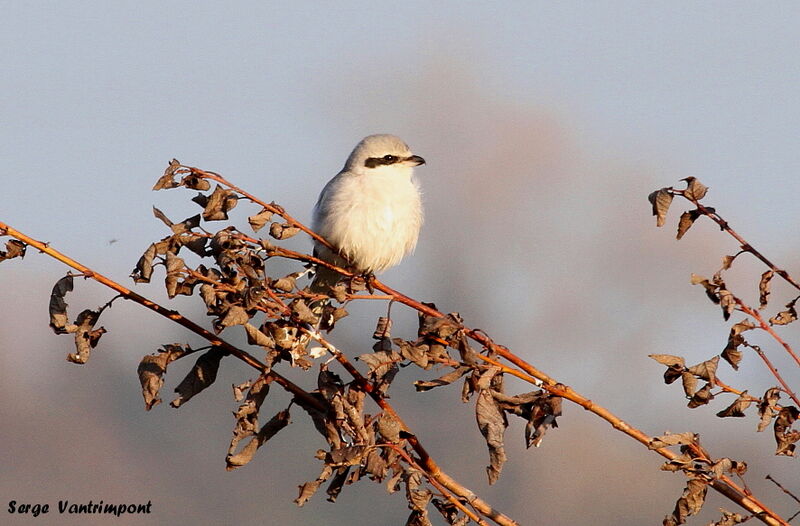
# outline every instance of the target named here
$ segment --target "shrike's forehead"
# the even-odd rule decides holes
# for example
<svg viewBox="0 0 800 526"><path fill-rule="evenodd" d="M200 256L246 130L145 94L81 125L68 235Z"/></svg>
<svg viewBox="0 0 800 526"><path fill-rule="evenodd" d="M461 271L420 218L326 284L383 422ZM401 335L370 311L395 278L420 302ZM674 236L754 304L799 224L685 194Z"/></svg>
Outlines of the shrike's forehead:
<svg viewBox="0 0 800 526"><path fill-rule="evenodd" d="M389 155L406 156L410 154L410 150L406 143L396 136L387 134L380 134L378 135L372 135L365 138L358 144L355 151L362 157L381 157L385 155Z"/></svg>

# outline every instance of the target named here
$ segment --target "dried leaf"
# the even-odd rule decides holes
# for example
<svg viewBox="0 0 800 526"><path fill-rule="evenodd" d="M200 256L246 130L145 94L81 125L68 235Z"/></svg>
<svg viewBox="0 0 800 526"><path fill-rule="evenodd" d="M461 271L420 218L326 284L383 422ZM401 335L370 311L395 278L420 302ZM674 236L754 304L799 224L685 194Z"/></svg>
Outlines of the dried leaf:
<svg viewBox="0 0 800 526"><path fill-rule="evenodd" d="M267 334L249 323L245 323L244 327L246 331L248 344L253 345L258 345L267 349L273 349L275 346L275 341Z"/></svg>
<svg viewBox="0 0 800 526"><path fill-rule="evenodd" d="M697 440L697 435L692 432L686 432L682 433L667 433L661 436L653 437L647 447L652 450L677 445L687 445L695 443Z"/></svg>
<svg viewBox="0 0 800 526"><path fill-rule="evenodd" d="M693 478L688 480L687 485L681 497L677 500L674 511L664 519L663 525L675 525L684 524L689 516L696 515L700 510L704 503L708 487L708 482L699 478Z"/></svg>
<svg viewBox="0 0 800 526"><path fill-rule="evenodd" d="M258 232L266 223L270 221L273 213L265 208L263 208L258 214L248 217L248 221L250 225L254 232Z"/></svg>
<svg viewBox="0 0 800 526"><path fill-rule="evenodd" d="M718 304L720 303L720 298L718 292L720 285L716 283L712 283L708 280L696 274L692 273L691 276L691 284L695 285L699 284L703 286L708 297L713 303Z"/></svg>
<svg viewBox="0 0 800 526"><path fill-rule="evenodd" d="M236 454L228 454L226 458L226 470L230 471L246 464L250 462L258 449L271 438L284 428L290 423L290 414L288 410L282 410L275 415L268 423L264 425L252 439Z"/></svg>
<svg viewBox="0 0 800 526"><path fill-rule="evenodd" d="M56 334L64 334L68 332L66 328L68 324L67 309L68 305L65 300L66 293L73 290L73 276L67 275L56 282L52 290L49 303L50 326Z"/></svg>
<svg viewBox="0 0 800 526"><path fill-rule="evenodd" d="M673 198L673 195L669 188L663 188L653 192L647 197L652 205L652 214L657 217L657 228L665 225L666 215Z"/></svg>
<svg viewBox="0 0 800 526"><path fill-rule="evenodd" d="M333 472L333 468L327 465L325 465L321 473L316 480L309 482L299 486L300 493L298 497L294 502L301 508L313 495L325 481L327 481Z"/></svg>
<svg viewBox="0 0 800 526"><path fill-rule="evenodd" d="M153 188L154 191L157 190L174 188L181 185L174 180L174 175L181 167L180 162L175 159L172 159L165 171L163 176L157 181Z"/></svg>
<svg viewBox="0 0 800 526"><path fill-rule="evenodd" d="M772 317L769 321L771 325L786 325L796 320L797 320L797 313L795 309L795 304L800 298L796 298L790 302L786 306L787 310L780 312L776 316Z"/></svg>
<svg viewBox="0 0 800 526"><path fill-rule="evenodd" d="M140 362L137 371L142 388L142 392L145 403L145 407L148 411L161 402L159 396L159 392L163 384L163 376L166 372L168 364L186 354L187 350L184 350L180 344L167 344L158 350L158 354L145 355Z"/></svg>
<svg viewBox="0 0 800 526"><path fill-rule="evenodd" d="M273 222L270 226L270 236L276 239L281 240L287 239L295 235L300 232L300 228L292 226L287 223L281 223Z"/></svg>
<svg viewBox="0 0 800 526"><path fill-rule="evenodd" d="M490 456L490 464L487 468L488 479L490 484L496 483L506 459L503 436L508 423L504 413L488 388L480 388L476 403L476 419L480 430L486 441ZM488 385L500 369L493 367L482 373L478 381L479 385Z"/></svg>
<svg viewBox="0 0 800 526"><path fill-rule="evenodd" d="M677 365L681 367L685 367L685 362L683 358L679 356L670 355L666 354L650 354L649 357L660 363L664 365L671 366Z"/></svg>
<svg viewBox="0 0 800 526"><path fill-rule="evenodd" d="M175 389L179 396L174 399L170 405L177 408L189 401L190 399L211 385L215 382L221 359L227 354L219 348L214 347L199 357L191 370L187 375Z"/></svg>
<svg viewBox="0 0 800 526"><path fill-rule="evenodd" d="M752 400L745 389L732 404L715 415L722 418L727 417L742 417L746 416L744 411L752 404Z"/></svg>
<svg viewBox="0 0 800 526"><path fill-rule="evenodd" d="M791 429L792 424L800 418L800 412L795 406L786 406L781 409L774 423L774 436L777 444L776 455L795 456L796 442L800 441L800 431Z"/></svg>
<svg viewBox="0 0 800 526"><path fill-rule="evenodd" d="M721 308L723 312L723 317L726 322L729 319L734 310L735 310L736 304L735 298L731 292L724 288L720 288L718 292L719 302Z"/></svg>
<svg viewBox="0 0 800 526"><path fill-rule="evenodd" d="M95 311L87 309L79 314L74 325L67 328L68 332L74 332L76 348L76 353L68 354L66 359L73 363L80 364L84 364L89 360L91 349L95 348L102 334L107 332L105 328L101 327L95 330L92 329L99 319L100 311Z"/></svg>
<svg viewBox="0 0 800 526"><path fill-rule="evenodd" d="M413 383L417 391L426 391L441 386L448 385L462 377L465 374L471 370L471 368L467 366L459 366L459 367L436 379L428 381L417 381Z"/></svg>
<svg viewBox="0 0 800 526"><path fill-rule="evenodd" d="M768 270L762 274L759 284L759 309L762 309L766 307L768 303L768 297L770 293L770 282L774 274L774 270Z"/></svg>
<svg viewBox="0 0 800 526"><path fill-rule="evenodd" d="M195 198L204 208L202 215L204 220L209 221L228 220L228 212L238 204L238 199L233 191L222 188L220 185L217 185L213 193L205 199L199 199Z"/></svg>
<svg viewBox="0 0 800 526"><path fill-rule="evenodd" d="M19 240L13 239L6 242L5 246L7 251L0 251L0 262L18 257L24 258L26 250L27 245Z"/></svg>
<svg viewBox="0 0 800 526"><path fill-rule="evenodd" d="M711 392L711 384L707 383L699 390L693 395L687 405L691 409L699 407L708 404L712 399L713 401L714 396Z"/></svg>
<svg viewBox="0 0 800 526"><path fill-rule="evenodd" d="M150 281L153 269L153 261L157 253L157 249L156 244L151 244L146 250L137 262L136 266L131 275L135 283L149 283Z"/></svg>
<svg viewBox="0 0 800 526"><path fill-rule="evenodd" d="M698 382L696 377L688 371L684 371L681 375L682 383L684 391L686 396L690 398L694 396L697 390L697 384Z"/></svg>
<svg viewBox="0 0 800 526"><path fill-rule="evenodd" d="M684 195L688 198L693 201L698 201L706 195L708 188L704 185L698 180L694 177L688 177L681 180L688 182L687 183L687 188L684 192Z"/></svg>
<svg viewBox="0 0 800 526"><path fill-rule="evenodd" d="M716 371L718 367L719 360L719 356L715 356L710 359L688 368L688 372L708 382L712 388L716 384Z"/></svg>
<svg viewBox="0 0 800 526"><path fill-rule="evenodd" d="M738 524L742 523L746 521L750 518L737 513L728 512L727 510L720 508L720 512L723 514L719 521L714 522L708 525L711 526L734 526Z"/></svg>
<svg viewBox="0 0 800 526"><path fill-rule="evenodd" d="M780 398L780 389L776 387L768 389L762 397L758 407L758 412L760 417L760 421L757 428L757 431L761 432L768 426L771 421L773 416L778 413L779 409L776 405Z"/></svg>
<svg viewBox="0 0 800 526"><path fill-rule="evenodd" d="M701 216L700 210L690 210L692 211L687 211L682 214L679 221L677 233L677 239L680 240L693 224L696 219Z"/></svg>

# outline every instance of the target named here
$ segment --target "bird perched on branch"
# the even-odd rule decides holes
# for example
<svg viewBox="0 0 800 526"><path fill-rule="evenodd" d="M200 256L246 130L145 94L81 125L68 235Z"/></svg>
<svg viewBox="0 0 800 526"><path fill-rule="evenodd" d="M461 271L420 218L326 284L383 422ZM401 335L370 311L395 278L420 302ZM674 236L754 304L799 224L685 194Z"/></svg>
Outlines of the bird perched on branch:
<svg viewBox="0 0 800 526"><path fill-rule="evenodd" d="M315 256L341 267L351 267L360 272L379 273L399 263L401 259L415 248L423 219L420 190L414 176L414 168L425 163L424 158L413 154L405 142L393 135L379 134L365 137L352 151L343 169L325 185L314 208L312 228L335 247L336 253L320 242L315 242ZM319 268L310 290L317 292L326 292L341 279L342 275L329 269Z"/></svg>

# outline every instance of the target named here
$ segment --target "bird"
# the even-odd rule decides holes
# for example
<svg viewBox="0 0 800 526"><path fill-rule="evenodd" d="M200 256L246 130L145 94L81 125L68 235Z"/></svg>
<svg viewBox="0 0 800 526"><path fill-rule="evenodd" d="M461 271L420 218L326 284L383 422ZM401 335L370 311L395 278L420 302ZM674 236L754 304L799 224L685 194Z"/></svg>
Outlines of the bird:
<svg viewBox="0 0 800 526"><path fill-rule="evenodd" d="M380 273L396 265L415 248L423 221L423 211L420 187L414 176L414 168L426 163L421 156L413 154L407 144L397 136L388 134L368 135L356 145L341 171L326 184L320 194L313 211L312 228L334 247L335 252L319 241L315 241L314 253L316 257L340 267L349 267L363 274ZM319 267L310 288L312 292L327 292L344 276L330 269Z"/></svg>

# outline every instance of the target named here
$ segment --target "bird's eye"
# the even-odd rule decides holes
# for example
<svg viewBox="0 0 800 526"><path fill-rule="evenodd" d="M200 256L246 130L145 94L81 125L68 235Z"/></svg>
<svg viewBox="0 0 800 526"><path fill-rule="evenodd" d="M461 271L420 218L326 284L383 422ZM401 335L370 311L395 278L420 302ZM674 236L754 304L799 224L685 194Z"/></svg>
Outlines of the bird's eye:
<svg viewBox="0 0 800 526"><path fill-rule="evenodd" d="M397 159L395 156L391 155L385 155L383 158L383 160L389 163L395 162Z"/></svg>

